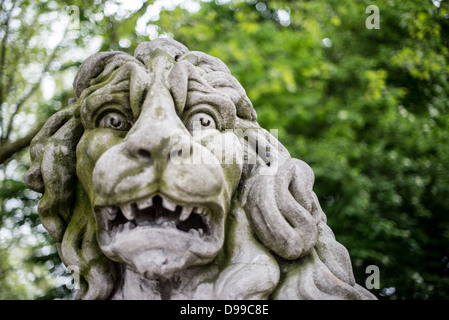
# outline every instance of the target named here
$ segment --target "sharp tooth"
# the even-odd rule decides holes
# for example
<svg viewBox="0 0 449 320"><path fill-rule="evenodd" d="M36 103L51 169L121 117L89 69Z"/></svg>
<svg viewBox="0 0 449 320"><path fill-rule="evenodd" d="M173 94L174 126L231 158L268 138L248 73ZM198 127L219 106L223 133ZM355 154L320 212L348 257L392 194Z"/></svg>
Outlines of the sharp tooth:
<svg viewBox="0 0 449 320"><path fill-rule="evenodd" d="M114 220L116 217L118 210L118 208L114 207L104 207L106 208L102 208L102 212L106 217L109 220Z"/></svg>
<svg viewBox="0 0 449 320"><path fill-rule="evenodd" d="M125 205L121 205L120 207L123 214L128 220L133 220L135 218L135 214L133 206L131 204L127 204Z"/></svg>
<svg viewBox="0 0 449 320"><path fill-rule="evenodd" d="M123 229L124 232L126 232L130 231L131 227L131 221L128 221L128 222L124 224Z"/></svg>
<svg viewBox="0 0 449 320"><path fill-rule="evenodd" d="M199 228L198 231L200 236L202 237L204 234L204 230L201 228Z"/></svg>
<svg viewBox="0 0 449 320"><path fill-rule="evenodd" d="M190 215L192 211L192 207L187 206L183 206L182 208L182 212L180 216L180 220L183 221L185 221Z"/></svg>
<svg viewBox="0 0 449 320"><path fill-rule="evenodd" d="M198 207L196 211L198 214L202 215L206 215L207 209L204 207Z"/></svg>
<svg viewBox="0 0 449 320"><path fill-rule="evenodd" d="M204 207L194 207L193 212L204 216L207 215L207 209Z"/></svg>
<svg viewBox="0 0 449 320"><path fill-rule="evenodd" d="M161 225L167 220L163 217L159 217L155 220L155 224L160 225Z"/></svg>
<svg viewBox="0 0 449 320"><path fill-rule="evenodd" d="M137 202L137 206L139 210L142 210L152 206L153 202L153 198L149 198L151 199L140 200L142 201Z"/></svg>
<svg viewBox="0 0 449 320"><path fill-rule="evenodd" d="M165 198L163 198L162 204L164 208L165 208L171 211L175 211L177 205L173 202Z"/></svg>

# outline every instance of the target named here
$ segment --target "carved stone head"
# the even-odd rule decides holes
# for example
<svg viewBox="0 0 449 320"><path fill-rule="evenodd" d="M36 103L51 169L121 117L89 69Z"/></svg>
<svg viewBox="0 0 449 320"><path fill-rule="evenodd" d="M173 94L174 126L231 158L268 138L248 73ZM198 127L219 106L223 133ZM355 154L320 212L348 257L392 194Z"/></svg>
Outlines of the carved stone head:
<svg viewBox="0 0 449 320"><path fill-rule="evenodd" d="M243 88L221 61L202 52L189 51L185 46L171 39L165 38L139 44L133 56L120 52L100 52L90 57L82 64L74 81L76 99L68 106L51 117L32 143L31 150L32 166L24 178L29 187L43 194L39 207L40 220L55 241L65 266L76 266L83 282L75 297L86 299L336 299L357 299L374 298L370 293L355 283L348 251L336 241L313 190L314 176L309 166L301 160L291 158L288 152L273 135L258 125L255 111Z"/></svg>

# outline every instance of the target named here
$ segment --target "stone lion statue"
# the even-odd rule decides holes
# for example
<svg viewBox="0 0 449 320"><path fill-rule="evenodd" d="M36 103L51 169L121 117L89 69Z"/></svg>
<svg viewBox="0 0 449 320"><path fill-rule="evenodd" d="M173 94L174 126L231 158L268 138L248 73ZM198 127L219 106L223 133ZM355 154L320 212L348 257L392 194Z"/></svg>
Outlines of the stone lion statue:
<svg viewBox="0 0 449 320"><path fill-rule="evenodd" d="M41 221L56 243L60 257L66 266L76 267L80 276L80 286L74 297L78 299L376 299L373 295L355 282L349 255L345 247L336 241L313 190L314 174L305 162L293 158L274 136L258 124L255 111L243 88L221 60L201 52L191 51L173 39L162 38L138 45L133 56L120 52L102 52L95 54L82 63L74 81L75 99L65 108L53 115L34 139L30 149L32 165L25 176L26 186L43 194L38 208Z"/></svg>

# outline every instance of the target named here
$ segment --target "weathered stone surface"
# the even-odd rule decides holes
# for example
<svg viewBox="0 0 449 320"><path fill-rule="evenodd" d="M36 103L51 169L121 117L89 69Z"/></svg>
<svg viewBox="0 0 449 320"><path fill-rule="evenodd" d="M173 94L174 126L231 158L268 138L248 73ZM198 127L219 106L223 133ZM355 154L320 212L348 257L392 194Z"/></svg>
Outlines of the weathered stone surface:
<svg viewBox="0 0 449 320"><path fill-rule="evenodd" d="M79 271L82 280L76 297L83 299L374 299L373 295L354 282L349 252L335 238L326 221L326 217L313 190L314 176L311 168L301 160L293 159L277 139L257 123L256 113L243 88L220 60L200 52L190 51L183 45L171 39L159 39L137 46L134 57L120 52L97 53L83 63L74 81L75 98L71 105L52 116L31 144L32 166L24 178L29 187L44 194L39 206L40 219L57 244L60 256L65 264Z"/></svg>

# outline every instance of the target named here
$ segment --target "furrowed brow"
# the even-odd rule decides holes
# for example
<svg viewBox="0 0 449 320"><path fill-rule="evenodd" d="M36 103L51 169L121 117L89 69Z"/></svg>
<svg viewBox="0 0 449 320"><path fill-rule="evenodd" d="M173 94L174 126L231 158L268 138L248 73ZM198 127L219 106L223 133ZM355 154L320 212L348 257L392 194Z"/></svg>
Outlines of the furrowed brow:
<svg viewBox="0 0 449 320"><path fill-rule="evenodd" d="M109 104L119 106L125 110L131 111L129 96L129 79L117 79L117 81L110 82L94 91L83 99L80 108L81 118L84 126L87 128L93 125L94 118L97 112L105 106Z"/></svg>
<svg viewBox="0 0 449 320"><path fill-rule="evenodd" d="M81 118L84 126L89 127L93 125L94 119L99 110L101 110L104 106L108 105L113 105L118 106L122 109L130 112L131 110L129 103L129 95L125 92L117 92L115 93L110 93L106 94L100 93L95 93L88 97L82 102L81 107Z"/></svg>
<svg viewBox="0 0 449 320"><path fill-rule="evenodd" d="M105 70L101 73L99 77L91 80L91 85L82 92L80 99L82 103L79 110L82 115L89 115L106 103L113 103L121 105L126 108L130 108L130 101L132 76L134 69L142 67L135 61L132 60L126 61L119 65L115 61L105 66ZM108 72L104 71L108 68Z"/></svg>
<svg viewBox="0 0 449 320"><path fill-rule="evenodd" d="M234 104L229 97L210 86L205 79L201 76L193 65L186 61L182 61L176 64L169 76L169 80L171 87L171 91L174 98L178 114L182 114L184 110L199 104L208 104L215 108L222 116L223 124L223 128L233 128L236 117L236 109Z"/></svg>

